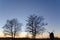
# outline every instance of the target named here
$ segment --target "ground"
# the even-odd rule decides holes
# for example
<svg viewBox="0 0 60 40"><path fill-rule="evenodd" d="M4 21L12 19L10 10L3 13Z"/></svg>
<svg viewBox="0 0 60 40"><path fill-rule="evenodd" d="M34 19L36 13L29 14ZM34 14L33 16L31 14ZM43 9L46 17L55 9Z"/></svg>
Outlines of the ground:
<svg viewBox="0 0 60 40"><path fill-rule="evenodd" d="M51 40L49 38L43 39L36 39L24 38L12 38L14 39L10 38L0 38L0 40ZM53 40L60 40L60 38L56 38Z"/></svg>

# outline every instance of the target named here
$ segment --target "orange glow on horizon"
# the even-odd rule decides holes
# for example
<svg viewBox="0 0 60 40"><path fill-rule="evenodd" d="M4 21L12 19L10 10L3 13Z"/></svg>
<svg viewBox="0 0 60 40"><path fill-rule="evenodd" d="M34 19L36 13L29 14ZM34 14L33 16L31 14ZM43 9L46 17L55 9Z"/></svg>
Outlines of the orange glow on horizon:
<svg viewBox="0 0 60 40"><path fill-rule="evenodd" d="M26 33L22 33L18 36L15 37L18 38L32 38L32 35L30 35L27 37ZM45 35L47 34L42 34L44 35L37 35L36 38L49 38L49 34ZM55 33L57 34L53 35L58 38L60 38L60 34ZM0 37L6 38L5 37L5 36L2 34L4 33L0 33ZM10 37L11 36L6 36L6 37Z"/></svg>

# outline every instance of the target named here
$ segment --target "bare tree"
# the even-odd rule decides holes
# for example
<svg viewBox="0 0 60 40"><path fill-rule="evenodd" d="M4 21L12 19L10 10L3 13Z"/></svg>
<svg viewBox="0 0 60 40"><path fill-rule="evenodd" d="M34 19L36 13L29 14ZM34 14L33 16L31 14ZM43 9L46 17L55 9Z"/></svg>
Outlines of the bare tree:
<svg viewBox="0 0 60 40"><path fill-rule="evenodd" d="M15 19L11 19L13 20L7 20L7 22L3 27L3 31L4 35L9 35L13 37L11 38L15 38L15 37L19 32L20 30L21 32L21 28L22 24L17 21L19 20Z"/></svg>
<svg viewBox="0 0 60 40"><path fill-rule="evenodd" d="M45 30L45 28L43 26L47 25L47 23L44 23L44 18L41 16L37 17L39 16L34 15L30 15L28 18L27 23L27 27L26 31L32 34L32 37L35 38L37 34L42 34Z"/></svg>

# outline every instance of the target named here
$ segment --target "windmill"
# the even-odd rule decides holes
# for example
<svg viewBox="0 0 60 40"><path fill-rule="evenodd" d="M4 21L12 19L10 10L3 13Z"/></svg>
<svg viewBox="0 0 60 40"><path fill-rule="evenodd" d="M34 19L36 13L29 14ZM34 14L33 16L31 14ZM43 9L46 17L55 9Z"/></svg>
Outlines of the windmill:
<svg viewBox="0 0 60 40"><path fill-rule="evenodd" d="M53 40L54 40L54 30L51 32L46 31L50 34L49 35L50 39Z"/></svg>

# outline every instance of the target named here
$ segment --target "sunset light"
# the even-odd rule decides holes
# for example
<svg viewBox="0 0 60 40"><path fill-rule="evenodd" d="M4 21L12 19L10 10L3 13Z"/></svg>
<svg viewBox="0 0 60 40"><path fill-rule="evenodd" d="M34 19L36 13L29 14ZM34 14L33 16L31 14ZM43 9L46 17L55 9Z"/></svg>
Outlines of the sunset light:
<svg viewBox="0 0 60 40"><path fill-rule="evenodd" d="M0 40L12 40L10 39L19 40L24 40L22 39L27 40L35 40L33 39L40 40L60 40L60 0L0 0Z"/></svg>

